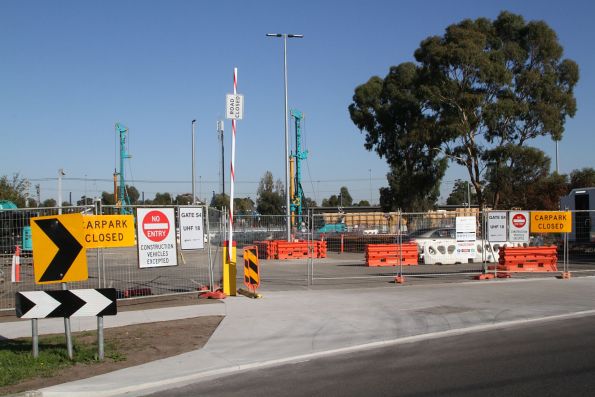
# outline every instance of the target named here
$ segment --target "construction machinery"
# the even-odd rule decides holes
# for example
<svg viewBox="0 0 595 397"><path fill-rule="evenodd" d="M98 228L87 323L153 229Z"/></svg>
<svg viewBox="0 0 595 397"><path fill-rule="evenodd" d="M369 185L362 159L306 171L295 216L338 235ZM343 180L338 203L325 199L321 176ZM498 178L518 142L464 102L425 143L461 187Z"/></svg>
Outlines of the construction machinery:
<svg viewBox="0 0 595 397"><path fill-rule="evenodd" d="M128 128L119 122L115 124L116 135L119 135L120 149L120 171L114 170L113 179L114 177L114 200L118 209L119 209L120 214L132 214L132 210L130 206L130 200L126 190L124 171L124 160L132 157L128 152L126 146L126 141L128 132ZM119 186L117 180L119 175Z"/></svg>
<svg viewBox="0 0 595 397"><path fill-rule="evenodd" d="M302 161L307 159L308 151L302 149L302 140L303 122L304 116L302 112L293 108L290 113L295 123L295 153L290 154L290 200L291 220L292 226L296 227L302 224L303 219L302 215L305 208L304 200L305 198L301 182Z"/></svg>

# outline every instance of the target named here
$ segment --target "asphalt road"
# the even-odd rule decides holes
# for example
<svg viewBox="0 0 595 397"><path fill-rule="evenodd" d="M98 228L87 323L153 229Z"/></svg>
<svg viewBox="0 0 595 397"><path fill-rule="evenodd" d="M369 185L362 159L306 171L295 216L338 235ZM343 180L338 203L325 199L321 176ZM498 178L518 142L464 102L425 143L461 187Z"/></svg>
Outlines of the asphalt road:
<svg viewBox="0 0 595 397"><path fill-rule="evenodd" d="M502 330L490 331L400 345L354 353L340 355L282 366L238 373L151 395L152 397L221 396L396 396L419 397L442 396L595 396L595 316L576 319L533 324Z"/></svg>

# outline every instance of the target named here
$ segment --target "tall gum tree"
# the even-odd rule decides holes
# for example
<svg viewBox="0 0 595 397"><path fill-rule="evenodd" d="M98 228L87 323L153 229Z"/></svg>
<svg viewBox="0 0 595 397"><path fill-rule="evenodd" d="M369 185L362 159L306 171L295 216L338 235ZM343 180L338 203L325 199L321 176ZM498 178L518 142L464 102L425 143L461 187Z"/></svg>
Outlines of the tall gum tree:
<svg viewBox="0 0 595 397"><path fill-rule="evenodd" d="M576 102L573 91L579 77L578 65L574 61L562 58L563 50L554 31L543 21L526 22L523 17L504 11L493 21L486 18L462 21L446 28L444 35L425 38L414 53L417 64L404 63L394 67L385 79L374 77L366 84L356 88L350 112L353 121L366 135L365 147L386 158L392 169L401 167L409 144L412 153L419 155L425 154L436 164L435 153L443 153L449 159L465 167L476 192L478 204L483 208L486 203L484 174L485 168L502 169L513 167L514 157L501 148L526 145L528 141L540 136L549 136L554 140L562 140L566 118L576 115ZM407 68L410 83L405 89L389 90L384 88L394 71L402 71ZM398 111L386 112L387 107ZM408 136L412 141L402 140Z"/></svg>

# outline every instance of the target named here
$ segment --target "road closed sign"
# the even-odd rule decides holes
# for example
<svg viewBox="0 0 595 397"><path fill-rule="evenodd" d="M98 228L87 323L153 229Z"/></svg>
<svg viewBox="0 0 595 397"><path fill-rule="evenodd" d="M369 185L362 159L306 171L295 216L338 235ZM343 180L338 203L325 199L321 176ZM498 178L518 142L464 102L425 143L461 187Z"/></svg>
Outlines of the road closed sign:
<svg viewBox="0 0 595 397"><path fill-rule="evenodd" d="M529 211L511 211L509 214L509 242L522 242L524 243L529 242Z"/></svg>
<svg viewBox="0 0 595 397"><path fill-rule="evenodd" d="M531 233L568 233L572 232L572 217L570 211L531 211Z"/></svg>
<svg viewBox="0 0 595 397"><path fill-rule="evenodd" d="M226 119L232 119L241 120L243 117L244 99L243 95L237 94L226 94Z"/></svg>
<svg viewBox="0 0 595 397"><path fill-rule="evenodd" d="M171 266L177 266L176 234L175 231L175 217L173 208L139 208L137 211L137 220L138 224L137 231L139 267L144 268Z"/></svg>

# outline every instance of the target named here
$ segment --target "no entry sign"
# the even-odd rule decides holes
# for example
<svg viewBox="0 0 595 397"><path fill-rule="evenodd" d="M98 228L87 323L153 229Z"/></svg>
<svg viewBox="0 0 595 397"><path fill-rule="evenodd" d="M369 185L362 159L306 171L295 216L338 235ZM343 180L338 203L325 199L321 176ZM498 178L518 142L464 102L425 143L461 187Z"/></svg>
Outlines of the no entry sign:
<svg viewBox="0 0 595 397"><path fill-rule="evenodd" d="M152 210L146 214L143 220L142 225L142 229L145 236L150 240L154 242L159 242L165 239L169 235L170 227L170 222L169 220L162 210Z"/></svg>
<svg viewBox="0 0 595 397"><path fill-rule="evenodd" d="M511 211L509 214L509 242L529 242L529 212L525 211Z"/></svg>
<svg viewBox="0 0 595 397"><path fill-rule="evenodd" d="M137 234L138 244L139 267L144 268L170 266L177 266L177 256L175 226L175 217L173 208L161 208L157 209L145 208L140 208L137 210L138 230Z"/></svg>

